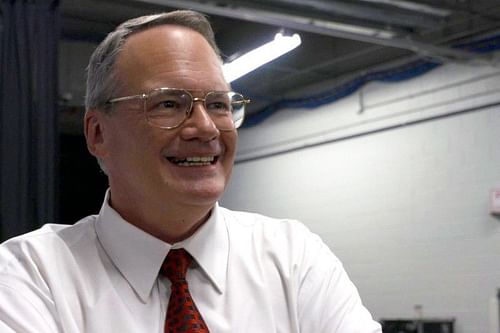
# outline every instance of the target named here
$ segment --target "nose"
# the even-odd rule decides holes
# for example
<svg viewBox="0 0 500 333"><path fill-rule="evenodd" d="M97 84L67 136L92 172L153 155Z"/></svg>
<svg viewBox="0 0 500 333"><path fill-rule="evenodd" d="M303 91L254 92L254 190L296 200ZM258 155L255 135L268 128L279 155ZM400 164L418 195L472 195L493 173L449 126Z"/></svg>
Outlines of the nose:
<svg viewBox="0 0 500 333"><path fill-rule="evenodd" d="M214 122L209 115L206 110L202 99L194 99L192 109L188 117L184 122L181 133L182 138L186 140L198 139L202 141L210 141L218 137L220 133L216 126Z"/></svg>

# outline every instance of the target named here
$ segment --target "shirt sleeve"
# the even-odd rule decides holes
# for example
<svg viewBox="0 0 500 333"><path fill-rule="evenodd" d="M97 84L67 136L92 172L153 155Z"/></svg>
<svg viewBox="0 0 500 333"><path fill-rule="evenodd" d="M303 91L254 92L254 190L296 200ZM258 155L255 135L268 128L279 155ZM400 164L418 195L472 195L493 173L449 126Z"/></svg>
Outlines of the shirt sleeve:
<svg viewBox="0 0 500 333"><path fill-rule="evenodd" d="M341 262L316 235L307 232L308 236L304 242L299 294L298 298L299 302L298 306L300 327L300 332L337 333L382 333L380 324L373 320L371 315L363 304L356 288L349 278Z"/></svg>
<svg viewBox="0 0 500 333"><path fill-rule="evenodd" d="M47 305L47 299L44 300L32 290L31 292L23 285L18 283L10 284L0 280L0 332L11 333L51 333L58 332L58 330L49 309Z"/></svg>

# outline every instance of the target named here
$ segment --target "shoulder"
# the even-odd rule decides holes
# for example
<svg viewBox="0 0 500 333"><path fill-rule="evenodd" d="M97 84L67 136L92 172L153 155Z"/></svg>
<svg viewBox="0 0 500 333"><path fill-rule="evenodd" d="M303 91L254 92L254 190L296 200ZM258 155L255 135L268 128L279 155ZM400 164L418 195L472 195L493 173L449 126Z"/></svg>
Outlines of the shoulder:
<svg viewBox="0 0 500 333"><path fill-rule="evenodd" d="M31 267L39 267L45 263L57 261L58 257L67 254L75 245L84 240L90 240L94 231L93 224L97 216L90 216L78 221L75 225L52 224L46 224L37 230L9 239L0 245L0 272L5 273L12 273L17 270L24 269Z"/></svg>
<svg viewBox="0 0 500 333"><path fill-rule="evenodd" d="M221 208L221 212L229 228L242 230L246 232L255 233L259 233L264 236L275 237L282 236L287 238L290 237L307 237L307 236L320 239L315 235L301 222L293 219L275 218L255 213L239 211L235 211L224 208Z"/></svg>
<svg viewBox="0 0 500 333"><path fill-rule="evenodd" d="M225 219L229 235L233 242L238 242L238 247L251 246L254 250L265 252L274 256L278 255L289 262L307 266L312 265L321 257L328 260L331 264L339 264L338 258L333 254L329 248L318 235L313 232L300 221L292 219L284 219L274 218L259 214L246 212L237 211L221 208L221 212Z"/></svg>
<svg viewBox="0 0 500 333"><path fill-rule="evenodd" d="M255 229L259 229L263 228L268 230L277 229L295 229L308 230L303 223L293 219L283 218L276 218L256 213L240 211L231 210L220 206L220 211L225 220L233 224L237 224L239 226L244 228Z"/></svg>
<svg viewBox="0 0 500 333"><path fill-rule="evenodd" d="M0 326L12 324L16 326L16 331L33 331L29 328L37 327L34 331L53 332L58 331L55 313L57 313L55 292L60 291L66 293L71 292L64 282L68 280L62 277L70 274L67 264L74 261L74 257L80 253L82 248L77 245L85 242L85 238L91 241L92 235L94 216L83 219L74 225L47 224L39 229L11 239L0 245L0 299L3 299L0 303ZM17 321L19 313L23 313L23 318L30 320ZM3 322L8 318L14 319Z"/></svg>

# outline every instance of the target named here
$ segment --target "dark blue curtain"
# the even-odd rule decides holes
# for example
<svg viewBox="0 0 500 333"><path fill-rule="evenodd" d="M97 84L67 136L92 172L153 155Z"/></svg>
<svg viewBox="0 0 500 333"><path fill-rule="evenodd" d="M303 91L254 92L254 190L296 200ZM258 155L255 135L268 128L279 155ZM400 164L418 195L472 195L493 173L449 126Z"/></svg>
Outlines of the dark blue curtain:
<svg viewBox="0 0 500 333"><path fill-rule="evenodd" d="M58 210L56 197L57 156L57 48L59 36L59 2L48 0L0 0L0 127L0 238L4 240L11 237L34 229L45 223L54 222Z"/></svg>

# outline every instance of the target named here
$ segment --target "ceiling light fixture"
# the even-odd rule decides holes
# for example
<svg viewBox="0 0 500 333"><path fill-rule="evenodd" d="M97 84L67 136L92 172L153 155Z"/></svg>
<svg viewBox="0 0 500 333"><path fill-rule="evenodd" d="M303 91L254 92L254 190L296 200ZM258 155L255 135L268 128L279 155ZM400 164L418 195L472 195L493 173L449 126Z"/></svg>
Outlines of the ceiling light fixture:
<svg viewBox="0 0 500 333"><path fill-rule="evenodd" d="M227 82L231 82L245 75L259 67L285 54L299 46L301 43L301 39L298 34L294 34L291 36L286 36L281 33L277 33L273 41L267 43L241 56L230 62L223 65L223 72Z"/></svg>

